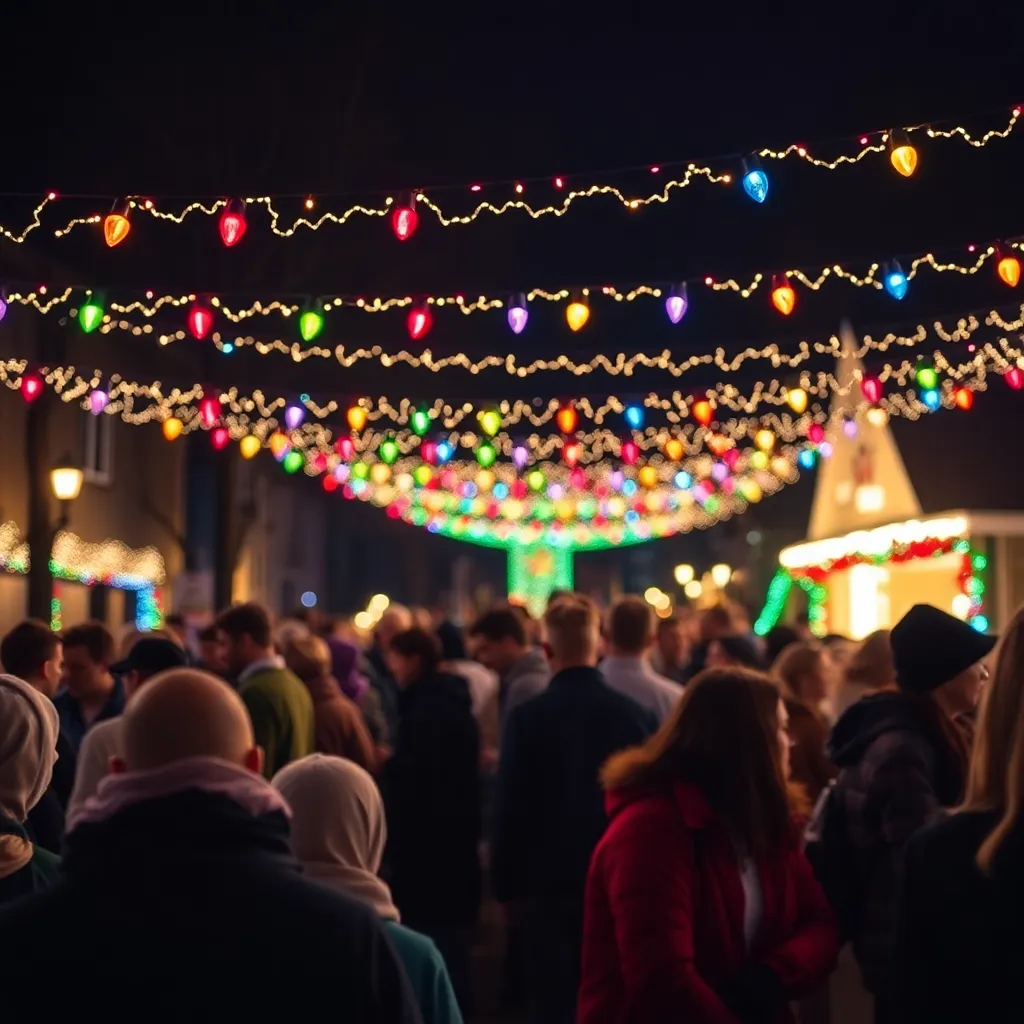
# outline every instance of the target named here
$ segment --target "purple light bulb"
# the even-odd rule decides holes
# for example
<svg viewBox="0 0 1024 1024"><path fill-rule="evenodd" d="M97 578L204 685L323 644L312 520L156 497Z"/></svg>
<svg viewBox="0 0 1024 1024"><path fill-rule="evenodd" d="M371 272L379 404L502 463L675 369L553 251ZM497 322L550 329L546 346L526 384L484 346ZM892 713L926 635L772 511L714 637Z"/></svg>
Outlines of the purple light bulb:
<svg viewBox="0 0 1024 1024"><path fill-rule="evenodd" d="M720 482L724 481L729 474L728 466L721 462L716 462L712 468L712 476L716 481Z"/></svg>
<svg viewBox="0 0 1024 1024"><path fill-rule="evenodd" d="M666 300L666 311L670 321L674 324L678 324L685 314L688 307L688 298L685 284L672 288Z"/></svg>
<svg viewBox="0 0 1024 1024"><path fill-rule="evenodd" d="M5 296L0 296L0 321L2 321L6 314L8 306Z"/></svg>
<svg viewBox="0 0 1024 1024"><path fill-rule="evenodd" d="M295 430L301 425L304 419L305 413L302 406L292 405L287 407L285 414L285 422L289 430Z"/></svg>
<svg viewBox="0 0 1024 1024"><path fill-rule="evenodd" d="M846 437L852 439L856 437L858 432L858 427L856 421L851 418L844 420L843 426L843 430Z"/></svg>
<svg viewBox="0 0 1024 1024"><path fill-rule="evenodd" d="M103 389L94 389L89 396L89 404L92 414L97 416L101 414L109 403L109 395Z"/></svg>
<svg viewBox="0 0 1024 1024"><path fill-rule="evenodd" d="M529 315L526 306L514 305L509 308L507 315L508 323L510 327L516 335L520 335L526 326Z"/></svg>
<svg viewBox="0 0 1024 1024"><path fill-rule="evenodd" d="M512 458L514 464L518 470L522 470L526 465L528 461L528 452L525 446L518 445L513 449ZM510 315L511 318L511 310Z"/></svg>

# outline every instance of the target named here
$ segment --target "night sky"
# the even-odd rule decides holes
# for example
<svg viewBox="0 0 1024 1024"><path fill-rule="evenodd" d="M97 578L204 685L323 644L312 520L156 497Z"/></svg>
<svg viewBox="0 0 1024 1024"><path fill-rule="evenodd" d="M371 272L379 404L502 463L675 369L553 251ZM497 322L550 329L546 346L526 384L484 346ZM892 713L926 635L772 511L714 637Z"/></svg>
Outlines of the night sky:
<svg viewBox="0 0 1024 1024"><path fill-rule="evenodd" d="M47 61L6 61L0 77L8 101L0 191L26 195L0 199L0 221L24 224L36 197L55 188L64 198L45 220L54 228L75 214L102 213L121 194L209 198L242 194L292 195L279 206L294 216L309 193L320 210L379 201L399 188L422 188L448 210L469 211L471 182L486 182L481 198L512 199L514 181L527 181L526 199L549 201L555 174L577 187L605 180L641 194L692 159L736 172L744 152L801 141L824 156L853 151L857 135L920 122L962 123L976 133L1005 126L1012 104L1023 101L1015 52L986 52L977 67L968 37L930 45L895 32L869 46L847 37L771 32L733 34L663 29L571 35L524 26L481 33L423 30L419 16L379 34L355 31L340 17L306 17L301 26L152 18L153 30L103 22L57 29ZM1024 234L1020 189L1024 129L979 151L957 141L920 141L920 168L910 180L897 177L883 157L829 173L792 161L765 165L772 179L769 201L758 207L740 191L699 181L664 204L631 214L610 199L580 200L564 218L534 222L517 212L446 230L424 215L416 236L401 246L384 220L362 218L285 240L272 237L262 213L250 210L248 235L237 249L224 250L213 218L198 216L176 229L137 216L127 243L107 252L96 229L82 229L60 244L38 231L31 243L62 259L74 284L104 286L111 297L130 297L136 290L217 292L251 300L275 295L508 293L531 288L657 282L843 263L864 271L873 260L929 250L967 262L966 247ZM428 346L435 352L591 355L669 349L678 357L722 345L730 352L755 344L825 339L844 317L872 334L999 305L1011 314L1022 299L985 271L967 280L923 272L904 301L835 282L813 295L798 287L798 309L785 321L771 308L767 287L749 301L697 288L683 324L671 326L658 300L618 305L593 299L591 324L576 336L565 325L561 306L534 309L525 335L513 337L501 311L467 317L437 310ZM366 394L450 400L628 395L677 385L653 375L623 378L537 375L522 383L497 370L475 376L304 364L242 351L228 357L180 344L158 352L155 342L125 337L124 362L108 370L188 385L199 371L219 383L339 398ZM947 412L895 429L926 503L1024 505L1024 485L1014 480L989 502L984 483L1016 461L1022 398L997 381L968 414ZM380 343L393 351L409 345L402 313L370 317L353 310L330 318L322 343ZM803 531L810 495L808 479L748 512L742 525ZM675 552L699 551L703 538L673 541ZM976 456L983 479L959 483ZM747 382L770 375L767 364L754 363Z"/></svg>

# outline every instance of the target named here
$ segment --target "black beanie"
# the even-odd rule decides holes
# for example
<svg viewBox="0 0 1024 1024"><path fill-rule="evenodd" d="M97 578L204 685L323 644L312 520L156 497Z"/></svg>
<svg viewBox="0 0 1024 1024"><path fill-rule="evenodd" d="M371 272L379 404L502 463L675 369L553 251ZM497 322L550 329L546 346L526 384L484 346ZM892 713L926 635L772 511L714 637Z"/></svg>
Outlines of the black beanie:
<svg viewBox="0 0 1024 1024"><path fill-rule="evenodd" d="M891 630L890 637L898 686L901 690L919 693L928 693L954 678L966 669L987 657L996 644L996 638L979 632L965 622L930 605L918 604L911 608Z"/></svg>

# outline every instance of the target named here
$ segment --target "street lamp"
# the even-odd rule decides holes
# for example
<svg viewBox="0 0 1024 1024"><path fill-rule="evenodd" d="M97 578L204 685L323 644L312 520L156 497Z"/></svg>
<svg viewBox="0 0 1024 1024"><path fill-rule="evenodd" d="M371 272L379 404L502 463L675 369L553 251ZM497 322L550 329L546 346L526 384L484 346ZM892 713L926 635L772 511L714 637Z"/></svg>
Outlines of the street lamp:
<svg viewBox="0 0 1024 1024"><path fill-rule="evenodd" d="M59 528L63 529L68 523L70 502L74 501L80 493L83 481L83 471L71 458L70 454L66 454L54 465L50 473L51 487L54 495L61 504L61 514L59 524Z"/></svg>

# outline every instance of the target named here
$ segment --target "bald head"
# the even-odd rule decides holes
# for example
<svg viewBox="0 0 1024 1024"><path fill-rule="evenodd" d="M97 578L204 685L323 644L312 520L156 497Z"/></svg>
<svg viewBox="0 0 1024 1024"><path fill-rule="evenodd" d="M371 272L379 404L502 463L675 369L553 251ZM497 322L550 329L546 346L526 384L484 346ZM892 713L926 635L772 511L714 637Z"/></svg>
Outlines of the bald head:
<svg viewBox="0 0 1024 1024"><path fill-rule="evenodd" d="M254 750L258 759L250 718L242 701L223 681L208 673L193 669L174 669L156 675L136 693L123 714L123 738L124 768L128 771L152 770L180 760L197 757L213 757L252 769Z"/></svg>

